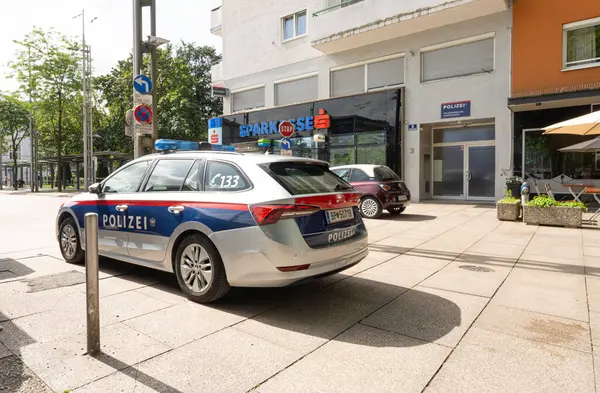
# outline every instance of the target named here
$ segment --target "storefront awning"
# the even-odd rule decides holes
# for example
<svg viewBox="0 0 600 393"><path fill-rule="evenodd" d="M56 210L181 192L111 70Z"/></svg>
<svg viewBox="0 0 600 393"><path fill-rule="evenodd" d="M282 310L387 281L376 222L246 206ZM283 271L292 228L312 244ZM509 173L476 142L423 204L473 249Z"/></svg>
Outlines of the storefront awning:
<svg viewBox="0 0 600 393"><path fill-rule="evenodd" d="M576 106L598 104L600 110L600 89L587 90L548 94L533 96L508 98L508 107L514 112L518 112L549 109Z"/></svg>

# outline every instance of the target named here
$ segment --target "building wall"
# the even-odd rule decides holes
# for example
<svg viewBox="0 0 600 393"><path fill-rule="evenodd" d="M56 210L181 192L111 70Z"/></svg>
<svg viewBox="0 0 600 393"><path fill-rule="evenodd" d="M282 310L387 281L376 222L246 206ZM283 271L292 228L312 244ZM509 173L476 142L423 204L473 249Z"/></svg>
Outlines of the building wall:
<svg viewBox="0 0 600 393"><path fill-rule="evenodd" d="M563 24L589 19L600 16L600 0L515 0L513 7L513 66L512 89L513 97L531 96L590 88L600 88L600 68L596 67L563 71Z"/></svg>
<svg viewBox="0 0 600 393"><path fill-rule="evenodd" d="M505 177L511 173L512 117L506 103L510 93L510 63L512 11L507 11L488 16L383 42L328 56L314 54L309 42L302 42L303 38L298 40L298 53L293 55L294 61L282 66L281 58L274 54L277 50L269 50L267 54L255 52L258 64L249 59L249 45L245 45L243 36L232 38L226 25L231 22L224 16L224 49L225 85L233 91L252 86L265 84L266 90L266 107L274 107L274 81L308 73L319 72L319 99L329 99L330 69L336 67L399 53L405 53L405 78L406 96L403 100L405 118L404 131L404 178L410 188L415 191L415 200L418 201L424 175L422 163L425 152L421 151L419 133L406 131L408 123L426 124L441 123L441 103L471 100L471 117L458 119L467 122L474 119L490 119L496 123L496 197L502 197ZM495 33L495 72L421 83L420 48L491 32ZM286 7L274 5L282 16L299 9L292 2L286 2ZM263 40L279 34L279 25L263 36ZM224 99L224 113L230 113L230 99ZM237 4L243 0L231 1ZM251 39L258 39L254 34Z"/></svg>
<svg viewBox="0 0 600 393"><path fill-rule="evenodd" d="M309 35L283 43L281 37L281 18L307 8L307 29L310 33L311 15L322 8L322 0L288 0L284 1L276 0L225 0L222 5L223 47L223 74L226 79L231 79L253 74L269 69L299 62L321 56L321 52L311 47Z"/></svg>

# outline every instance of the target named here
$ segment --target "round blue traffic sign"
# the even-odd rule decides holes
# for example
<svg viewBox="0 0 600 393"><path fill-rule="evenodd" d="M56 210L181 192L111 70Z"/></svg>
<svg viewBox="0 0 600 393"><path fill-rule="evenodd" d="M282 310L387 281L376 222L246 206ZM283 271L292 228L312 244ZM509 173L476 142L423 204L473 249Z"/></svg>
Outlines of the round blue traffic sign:
<svg viewBox="0 0 600 393"><path fill-rule="evenodd" d="M134 112L134 116L137 122L143 124L147 124L151 123L152 119L152 112L151 108L145 105L140 105L135 108Z"/></svg>
<svg viewBox="0 0 600 393"><path fill-rule="evenodd" d="M282 138L280 142L280 145L283 150L292 150L292 140L289 138Z"/></svg>
<svg viewBox="0 0 600 393"><path fill-rule="evenodd" d="M148 94L152 92L153 86L152 82L148 76L144 75L139 75L134 78L133 84L136 91L141 94Z"/></svg>

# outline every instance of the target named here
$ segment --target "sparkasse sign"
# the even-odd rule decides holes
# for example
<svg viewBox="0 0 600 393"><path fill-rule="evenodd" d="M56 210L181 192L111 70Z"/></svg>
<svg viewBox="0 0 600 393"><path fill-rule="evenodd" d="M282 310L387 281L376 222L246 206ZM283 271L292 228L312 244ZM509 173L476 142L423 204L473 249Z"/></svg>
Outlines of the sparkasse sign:
<svg viewBox="0 0 600 393"><path fill-rule="evenodd" d="M445 103L441 103L441 118L444 119L448 118L467 117L471 116L471 103L470 100L455 102Z"/></svg>

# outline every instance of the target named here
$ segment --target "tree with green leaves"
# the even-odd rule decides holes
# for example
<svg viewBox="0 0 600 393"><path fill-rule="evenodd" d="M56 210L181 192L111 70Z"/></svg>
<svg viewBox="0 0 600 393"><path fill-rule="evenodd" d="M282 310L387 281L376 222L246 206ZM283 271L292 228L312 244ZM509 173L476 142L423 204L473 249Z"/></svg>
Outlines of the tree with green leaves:
<svg viewBox="0 0 600 393"><path fill-rule="evenodd" d="M221 59L213 47L200 46L190 43L181 42L178 46L166 45L164 49L157 49L157 80L153 81L159 101L154 105L157 109L158 137L189 140L206 140L208 132L208 119L222 113L221 99L212 97L210 85L211 81L210 68ZM106 109L106 116L102 121L98 132L101 138L97 143L97 148L131 153L133 145L131 139L124 135L125 116L128 109L133 109L132 89L133 73L132 58L118 62L109 74L94 78L94 86L100 98L101 106ZM150 75L150 57L146 55L142 68L144 73Z"/></svg>
<svg viewBox="0 0 600 393"><path fill-rule="evenodd" d="M23 139L29 136L29 112L27 106L14 97L8 96L0 96L0 142L7 138L9 148L12 154L13 166L13 174L12 178L15 191L17 188L18 153Z"/></svg>
<svg viewBox="0 0 600 393"><path fill-rule="evenodd" d="M13 70L12 76L20 83L22 94L32 97L35 104L36 123L40 138L40 150L47 155L56 154L59 169L63 167L62 158L66 145L70 145L76 152L81 152L80 147L82 143L81 100L81 71L80 67L81 47L73 40L53 30L45 31L35 27L32 32L25 36L23 40L14 41L22 48L17 52L15 61L10 64ZM58 176L58 190L62 190L62 176Z"/></svg>

